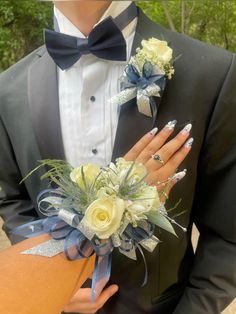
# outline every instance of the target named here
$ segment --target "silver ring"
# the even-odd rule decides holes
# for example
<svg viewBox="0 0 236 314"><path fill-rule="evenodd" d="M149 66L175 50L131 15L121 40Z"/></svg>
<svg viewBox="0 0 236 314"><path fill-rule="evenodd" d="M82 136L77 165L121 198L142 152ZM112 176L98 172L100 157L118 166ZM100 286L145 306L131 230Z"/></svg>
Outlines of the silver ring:
<svg viewBox="0 0 236 314"><path fill-rule="evenodd" d="M164 166L165 164L165 162L164 162L159 154L155 154L151 156L152 159L159 162Z"/></svg>

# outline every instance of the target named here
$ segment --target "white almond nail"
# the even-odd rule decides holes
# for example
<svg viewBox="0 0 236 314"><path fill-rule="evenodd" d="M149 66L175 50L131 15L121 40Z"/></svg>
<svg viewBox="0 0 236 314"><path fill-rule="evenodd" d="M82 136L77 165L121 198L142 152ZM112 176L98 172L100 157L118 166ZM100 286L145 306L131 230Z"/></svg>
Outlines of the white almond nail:
<svg viewBox="0 0 236 314"><path fill-rule="evenodd" d="M173 130L176 124L177 124L177 120L171 120L173 121L169 121L165 126L165 128L169 131Z"/></svg>
<svg viewBox="0 0 236 314"><path fill-rule="evenodd" d="M180 181L183 177L185 177L187 171L185 168L184 170L173 175L172 180L172 181L176 181L176 182Z"/></svg>
<svg viewBox="0 0 236 314"><path fill-rule="evenodd" d="M184 145L186 148L190 148L192 145L194 140L195 139L192 138L188 139Z"/></svg>
<svg viewBox="0 0 236 314"><path fill-rule="evenodd" d="M185 134L189 133L192 128L192 124L187 124L183 129L181 132L183 133L181 134Z"/></svg>
<svg viewBox="0 0 236 314"><path fill-rule="evenodd" d="M156 135L157 131L158 133L158 128L156 127L154 128L148 133L152 136Z"/></svg>

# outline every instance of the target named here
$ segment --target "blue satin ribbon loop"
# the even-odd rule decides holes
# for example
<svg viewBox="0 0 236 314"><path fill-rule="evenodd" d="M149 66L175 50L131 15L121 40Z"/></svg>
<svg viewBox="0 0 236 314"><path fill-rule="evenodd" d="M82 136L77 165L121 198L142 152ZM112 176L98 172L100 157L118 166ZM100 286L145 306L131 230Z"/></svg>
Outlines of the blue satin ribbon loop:
<svg viewBox="0 0 236 314"><path fill-rule="evenodd" d="M68 260L74 260L84 258L86 257L80 249L80 245L79 244L80 242L85 240L86 239L82 233L78 230L71 228L71 232L69 233L65 239L64 246L64 251L65 255Z"/></svg>
<svg viewBox="0 0 236 314"><path fill-rule="evenodd" d="M141 287L143 287L147 284L148 276L148 272L146 259L142 249L140 245L138 244L136 244L136 246L138 249L143 259L145 270L143 282L142 281Z"/></svg>
<svg viewBox="0 0 236 314"><path fill-rule="evenodd" d="M145 78L147 78L151 77L151 76L153 72L153 67L151 63L152 62L146 61L143 66L142 73Z"/></svg>
<svg viewBox="0 0 236 314"><path fill-rule="evenodd" d="M106 240L104 240L94 239L93 242L94 251L95 251L97 255L102 256L106 256L110 254L113 250L114 247L111 239L110 238Z"/></svg>
<svg viewBox="0 0 236 314"><path fill-rule="evenodd" d="M142 72L142 76L139 72L135 66L129 63L125 69L125 71L126 75L121 83L121 89L123 90L129 88L138 87L136 88L144 90L150 85L155 84L159 86L161 91L163 91L165 87L166 81L165 74L159 73L154 74L154 69L152 64L148 61L146 61L143 66Z"/></svg>

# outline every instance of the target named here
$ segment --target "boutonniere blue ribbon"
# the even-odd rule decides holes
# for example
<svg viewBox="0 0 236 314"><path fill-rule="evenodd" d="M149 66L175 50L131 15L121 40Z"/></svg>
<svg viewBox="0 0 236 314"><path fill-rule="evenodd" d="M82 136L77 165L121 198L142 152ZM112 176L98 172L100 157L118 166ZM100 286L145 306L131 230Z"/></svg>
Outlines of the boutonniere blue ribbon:
<svg viewBox="0 0 236 314"><path fill-rule="evenodd" d="M153 102L151 97L161 97L163 91L164 91L166 83L165 73L161 72L158 68L153 66L150 61L146 61L143 66L142 73L140 74L137 68L132 64L128 64L125 69L125 72L121 80L121 92L110 99L110 103L121 105L129 101L134 98L138 99L137 100L137 104L139 112L147 116L152 117L154 109L153 106L155 106L155 102Z"/></svg>

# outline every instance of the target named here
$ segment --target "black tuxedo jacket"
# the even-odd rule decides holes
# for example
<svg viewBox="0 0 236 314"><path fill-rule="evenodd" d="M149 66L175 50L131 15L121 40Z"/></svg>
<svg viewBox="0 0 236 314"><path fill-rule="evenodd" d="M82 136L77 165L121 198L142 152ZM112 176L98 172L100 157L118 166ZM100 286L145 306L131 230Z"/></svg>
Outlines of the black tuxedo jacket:
<svg viewBox="0 0 236 314"><path fill-rule="evenodd" d="M189 232L184 233L177 230L178 238L157 229L157 233L162 242L152 254L145 251L149 274L147 286L140 288L145 269L141 257L135 262L119 254L114 254L113 258L111 282L117 283L120 287L119 291L100 312L108 314L144 314L148 313L169 314L218 314L236 296L236 157L236 60L234 55L221 49L215 48L180 34L171 32L153 23L140 12L133 48L133 55L143 39L153 37L166 40L173 49L175 57L179 57L175 62L175 76L168 83L161 101L155 123L160 128L170 120L177 119L179 128L189 122L193 123L192 135L195 140L190 154L180 167L188 170L187 175L172 191L167 207L172 207L182 198L178 209L186 212L178 217L178 222L187 227ZM57 81L56 67L46 51L45 47L41 47L13 66L0 76L0 184L2 188L0 199L0 213L5 221L4 230L9 234L10 230L20 224L36 219L40 215L37 210L36 196L43 187L39 173L34 175L22 185L18 184L22 177L37 165L37 160L48 158L64 158L58 104ZM153 119L141 115L137 110L135 100L124 105L120 115L113 157L122 156L142 135L153 127ZM191 229L194 221L201 233L196 255L194 255L191 243ZM11 235L12 242L17 241Z"/></svg>

